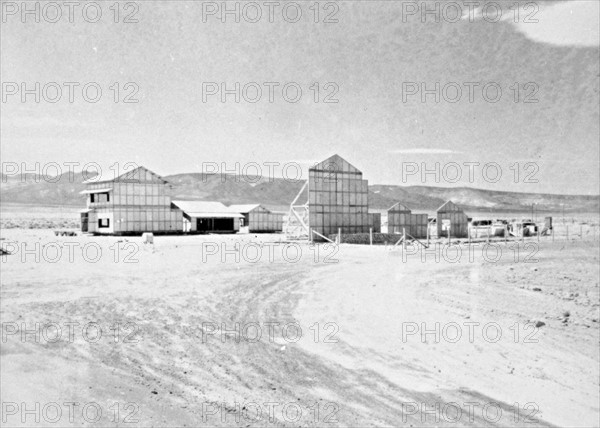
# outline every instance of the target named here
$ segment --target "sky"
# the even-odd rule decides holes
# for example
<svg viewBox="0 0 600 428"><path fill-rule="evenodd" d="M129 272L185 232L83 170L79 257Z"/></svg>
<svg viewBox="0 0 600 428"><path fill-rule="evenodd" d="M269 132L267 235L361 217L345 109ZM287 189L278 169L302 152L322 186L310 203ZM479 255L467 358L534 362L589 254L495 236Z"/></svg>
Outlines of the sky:
<svg viewBox="0 0 600 428"><path fill-rule="evenodd" d="M0 119L0 155L4 169L16 164L23 170L56 163L67 170L67 163L110 165L141 164L161 175L214 170L296 176L296 164L305 172L308 166L337 153L362 171L371 184L462 186L511 191L597 195L600 191L599 1L509 2L427 2L429 13L423 14L423 2L379 1L334 1L227 2L230 13L223 15L222 2L164 1L111 2L82 2L72 11L61 1L58 8L45 2L2 2L0 45L2 96ZM34 12L23 14L23 4Z"/></svg>

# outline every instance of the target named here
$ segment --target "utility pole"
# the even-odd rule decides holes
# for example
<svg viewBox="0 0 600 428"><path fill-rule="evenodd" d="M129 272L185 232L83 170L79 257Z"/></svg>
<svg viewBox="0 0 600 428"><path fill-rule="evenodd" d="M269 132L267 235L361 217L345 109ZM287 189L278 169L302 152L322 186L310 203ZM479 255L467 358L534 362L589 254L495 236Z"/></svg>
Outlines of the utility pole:
<svg viewBox="0 0 600 428"><path fill-rule="evenodd" d="M534 221L534 203L532 203L531 208L531 220Z"/></svg>

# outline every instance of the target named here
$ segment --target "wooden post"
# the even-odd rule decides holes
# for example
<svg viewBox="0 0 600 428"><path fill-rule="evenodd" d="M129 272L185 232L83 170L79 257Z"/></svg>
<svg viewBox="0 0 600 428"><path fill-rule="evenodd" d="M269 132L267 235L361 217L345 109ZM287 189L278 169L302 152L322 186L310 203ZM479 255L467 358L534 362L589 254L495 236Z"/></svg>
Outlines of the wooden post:
<svg viewBox="0 0 600 428"><path fill-rule="evenodd" d="M448 229L448 246L450 246L451 242L451 227L449 224Z"/></svg>
<svg viewBox="0 0 600 428"><path fill-rule="evenodd" d="M402 243L403 247L403 251L406 251L406 235L405 228L403 228L403 241Z"/></svg>
<svg viewBox="0 0 600 428"><path fill-rule="evenodd" d="M508 239L508 227L505 223L504 228L504 238L505 244L507 243Z"/></svg>
<svg viewBox="0 0 600 428"><path fill-rule="evenodd" d="M470 228L466 229L468 230L468 244L470 248L471 242L471 230Z"/></svg>
<svg viewBox="0 0 600 428"><path fill-rule="evenodd" d="M524 229L523 224L521 224L521 236L522 234L521 239L522 243L524 243L525 239L524 240L525 236L525 227Z"/></svg>
<svg viewBox="0 0 600 428"><path fill-rule="evenodd" d="M370 242L371 247L373 244L373 237L372 228L373 227L369 228Z"/></svg>
<svg viewBox="0 0 600 428"><path fill-rule="evenodd" d="M430 225L429 220L428 220L426 232L427 241L427 245L429 248L430 242Z"/></svg>
<svg viewBox="0 0 600 428"><path fill-rule="evenodd" d="M341 228L338 228L338 245L341 244Z"/></svg>

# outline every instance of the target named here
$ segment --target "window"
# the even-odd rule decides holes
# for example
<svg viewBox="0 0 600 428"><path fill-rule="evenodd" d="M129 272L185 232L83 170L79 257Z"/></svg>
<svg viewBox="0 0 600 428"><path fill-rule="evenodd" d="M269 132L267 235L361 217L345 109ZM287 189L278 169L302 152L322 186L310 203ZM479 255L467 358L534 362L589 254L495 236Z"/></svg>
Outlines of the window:
<svg viewBox="0 0 600 428"><path fill-rule="evenodd" d="M98 227L101 228L106 228L110 227L110 219L106 218L100 218L102 219L98 219Z"/></svg>
<svg viewBox="0 0 600 428"><path fill-rule="evenodd" d="M90 195L91 199L91 203L94 203L95 201L94 193L91 193Z"/></svg>

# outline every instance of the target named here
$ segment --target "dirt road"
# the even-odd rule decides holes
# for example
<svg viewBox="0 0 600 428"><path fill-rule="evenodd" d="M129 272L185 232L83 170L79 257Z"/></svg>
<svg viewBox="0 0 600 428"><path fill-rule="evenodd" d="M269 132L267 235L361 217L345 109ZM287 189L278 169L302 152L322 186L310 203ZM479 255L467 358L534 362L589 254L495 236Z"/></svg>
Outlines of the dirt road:
<svg viewBox="0 0 600 428"><path fill-rule="evenodd" d="M478 253L457 263L422 261L420 253L405 257L390 249L346 246L316 250L303 245L297 262L292 250L283 254L277 237L266 235L257 239L272 243L272 260L262 247L261 258L253 264L251 237L157 237L154 246L143 246L140 239L103 238L97 241L103 251L96 263L82 258L76 251L73 262L65 257L50 264L50 247L58 238L35 231L26 233L12 230L2 236L49 249L38 261L15 254L2 263L2 306L1 398L6 426L524 426L594 426L598 419L599 354L597 249L585 242L547 244L538 249L538 263L525 263L506 248L501 260L491 264ZM234 241L242 245L240 262L231 250ZM60 241L84 244L91 238L64 238ZM61 419L49 424L59 407Z"/></svg>

